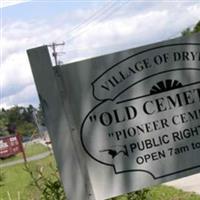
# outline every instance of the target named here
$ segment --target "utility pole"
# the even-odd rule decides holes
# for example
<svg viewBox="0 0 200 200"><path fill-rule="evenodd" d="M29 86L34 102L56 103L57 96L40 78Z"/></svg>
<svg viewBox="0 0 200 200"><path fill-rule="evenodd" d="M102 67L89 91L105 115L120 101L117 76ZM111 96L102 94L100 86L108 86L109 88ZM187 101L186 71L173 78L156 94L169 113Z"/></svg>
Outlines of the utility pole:
<svg viewBox="0 0 200 200"><path fill-rule="evenodd" d="M57 60L58 53L56 52L56 48L57 46L61 46L65 45L65 42L59 43L52 42L54 43L51 44L47 46L50 47L51 47L53 51L52 55L54 58L55 63L56 67L59 63L58 62L58 58Z"/></svg>

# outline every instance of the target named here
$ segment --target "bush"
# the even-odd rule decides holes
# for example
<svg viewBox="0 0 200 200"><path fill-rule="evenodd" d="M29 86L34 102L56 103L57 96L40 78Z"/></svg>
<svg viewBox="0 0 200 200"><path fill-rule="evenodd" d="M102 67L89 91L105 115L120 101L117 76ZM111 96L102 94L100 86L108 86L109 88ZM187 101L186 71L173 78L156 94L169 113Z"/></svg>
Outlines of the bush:
<svg viewBox="0 0 200 200"><path fill-rule="evenodd" d="M50 166L51 174L47 177L44 172L44 168L43 166L39 166L35 168L37 169L31 169L31 168L27 163L25 166L25 170L28 172L31 177L32 181L31 185L36 187L40 192L41 196L40 197L41 200L66 200L66 198L62 184L58 173L58 170L53 167L51 163L49 166Z"/></svg>
<svg viewBox="0 0 200 200"><path fill-rule="evenodd" d="M147 189L143 189L132 193L128 193L128 200L145 200L149 199L149 191L151 190Z"/></svg>

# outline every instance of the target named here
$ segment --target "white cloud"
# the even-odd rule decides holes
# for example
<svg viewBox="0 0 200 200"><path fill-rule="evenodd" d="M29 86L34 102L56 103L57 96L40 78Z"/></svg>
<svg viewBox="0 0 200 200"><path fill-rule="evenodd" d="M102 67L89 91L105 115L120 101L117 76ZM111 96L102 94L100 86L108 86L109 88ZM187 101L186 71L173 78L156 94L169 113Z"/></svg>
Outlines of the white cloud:
<svg viewBox="0 0 200 200"><path fill-rule="evenodd" d="M11 6L22 3L25 3L29 1L30 0L4 0L0 2L0 8Z"/></svg>
<svg viewBox="0 0 200 200"><path fill-rule="evenodd" d="M93 56L96 54L102 54L102 49L110 49L110 51L113 51L154 42L168 39L179 36L184 29L193 25L199 20L200 4L198 4L185 6L185 4L171 5L162 5L153 7L154 9L142 13L138 12L135 14L122 15L102 22L97 21L90 26L85 30L80 31L80 37L76 38L76 34L74 40L69 40L68 44L70 52L67 53L68 59L77 60L77 55L83 58L83 53L87 57ZM114 50L113 50L112 46L114 46Z"/></svg>
<svg viewBox="0 0 200 200"><path fill-rule="evenodd" d="M102 20L97 19L87 26L73 32L69 32L75 25L66 22L64 15L60 16L62 20L56 19L58 21L45 21L41 19L40 21L16 21L3 27L3 38L1 42L3 49L1 73L0 73L2 85L2 92L1 97L3 98L0 107L4 105L8 106L16 104L29 104L28 101L31 103L37 100L35 87L33 87L33 80L28 59L26 54L26 50L37 46L50 43L54 41L59 42L66 41L65 51L66 53L62 59L63 61L67 62L93 56L107 53L158 41L171 38L179 33L186 28L196 23L199 19L200 7L200 3L186 4L178 4L168 5L157 2L151 9L143 7L142 12L130 12L131 8L127 6L124 12L120 12L120 16L116 14L109 18ZM81 19L81 14L84 18L87 12L80 12L78 9L74 14L70 13L71 22L74 19ZM69 13L65 16L69 17Z"/></svg>
<svg viewBox="0 0 200 200"><path fill-rule="evenodd" d="M23 106L27 106L31 104L32 105L36 107L38 106L37 102L38 102L37 92L36 91L35 84L33 83L26 86L17 93L12 94L7 97L1 99L1 103L0 107L7 108L11 107L15 105Z"/></svg>
<svg viewBox="0 0 200 200"><path fill-rule="evenodd" d="M2 84L3 82L2 88L3 92L2 97L7 96L11 94L19 92L19 90L23 88L27 85L33 82L32 74L30 68L26 67L29 65L27 57L25 53L26 52L16 52L7 57L1 68L1 74Z"/></svg>
<svg viewBox="0 0 200 200"><path fill-rule="evenodd" d="M187 9L187 12L190 13L191 16L197 20L199 20L200 16L200 12L199 14L200 8L200 4L196 4L196 5L189 6Z"/></svg>

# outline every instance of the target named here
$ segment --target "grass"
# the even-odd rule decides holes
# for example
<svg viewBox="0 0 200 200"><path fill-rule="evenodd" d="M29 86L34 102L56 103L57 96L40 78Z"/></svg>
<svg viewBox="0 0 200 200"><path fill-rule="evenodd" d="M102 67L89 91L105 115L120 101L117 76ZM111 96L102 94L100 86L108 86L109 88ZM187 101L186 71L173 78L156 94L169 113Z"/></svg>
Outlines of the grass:
<svg viewBox="0 0 200 200"><path fill-rule="evenodd" d="M152 187L150 191L150 198L152 195L152 200L184 200L200 200L200 195L196 195L195 193L185 192L179 189L176 189L173 187L163 185L159 185L159 186Z"/></svg>
<svg viewBox="0 0 200 200"><path fill-rule="evenodd" d="M25 200L30 199L39 200L39 192L36 188L31 185L32 181L32 180L29 174L25 170L25 165L23 164L19 164L14 166L3 168L1 169L1 173L5 176L4 180L0 182L1 183L0 187L0 200L17 200L19 195L20 195L20 200ZM37 161L29 162L29 166L34 170L43 166L44 171L46 174L50 174L51 172L50 173L51 170L49 166L52 164L55 166L55 162L52 157L53 156L49 156L44 159ZM10 196L11 198L8 197Z"/></svg>
<svg viewBox="0 0 200 200"><path fill-rule="evenodd" d="M45 146L39 143L33 143L31 144L25 145L24 148L26 156L26 157L30 157L44 152L48 151L48 147ZM23 159L22 153L18 153L17 155L9 157L9 158L4 159L0 159L0 164L9 163L7 162L15 161L21 159Z"/></svg>
<svg viewBox="0 0 200 200"><path fill-rule="evenodd" d="M24 164L18 164L18 165L7 167L1 169L0 174L3 174L2 181L0 177L0 200L19 200L17 199L24 200L40 200L40 193L35 187L31 185L32 180L29 174L25 170ZM171 187L163 185L159 185L154 187L151 187L148 193L146 200L200 200L200 196L193 193L184 192L181 190ZM51 155L42 160L29 162L30 167L34 172L37 169L41 169L41 165L44 172L48 177L52 175L52 169L49 167L52 166L55 168L56 164L53 156ZM123 195L112 199L113 200L128 200L127 195ZM140 198L136 200L141 200Z"/></svg>
<svg viewBox="0 0 200 200"><path fill-rule="evenodd" d="M146 196L146 199L136 199L139 200L200 200L200 195L198 195L194 193L189 192L185 192L179 189L176 189L176 188L164 185L160 185L156 186L149 188L149 191ZM110 199L108 200L128 200L128 195L123 195L118 197ZM135 200L134 198L133 200Z"/></svg>

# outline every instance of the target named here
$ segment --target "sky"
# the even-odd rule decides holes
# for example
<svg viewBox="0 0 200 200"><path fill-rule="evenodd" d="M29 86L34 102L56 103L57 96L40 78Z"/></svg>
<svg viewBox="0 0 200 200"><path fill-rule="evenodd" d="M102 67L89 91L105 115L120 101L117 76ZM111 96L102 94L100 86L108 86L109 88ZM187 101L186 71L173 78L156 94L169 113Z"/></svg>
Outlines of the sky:
<svg viewBox="0 0 200 200"><path fill-rule="evenodd" d="M65 42L65 45L57 48L59 55L58 59L64 64L80 60L140 46L160 41L171 39L180 36L182 31L188 27L192 28L200 19L200 1L185 1L181 0L177 1L170 0L166 1L158 1L142 0L138 1L130 0L118 0L114 1L108 0L91 1L81 0L51 0L47 1L35 0L0 0L1 17L0 22L0 28L1 32L0 41L1 54L0 61L0 107L9 108L16 105L21 106L27 106L31 104L38 108L39 101L26 51L26 50L43 45L53 44L52 42L60 43ZM53 52L49 49L50 54Z"/></svg>

